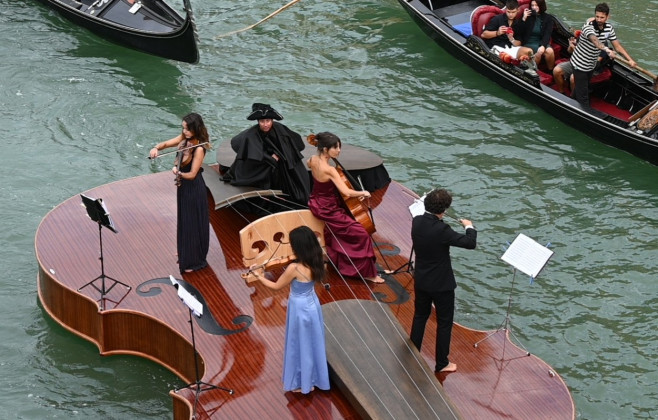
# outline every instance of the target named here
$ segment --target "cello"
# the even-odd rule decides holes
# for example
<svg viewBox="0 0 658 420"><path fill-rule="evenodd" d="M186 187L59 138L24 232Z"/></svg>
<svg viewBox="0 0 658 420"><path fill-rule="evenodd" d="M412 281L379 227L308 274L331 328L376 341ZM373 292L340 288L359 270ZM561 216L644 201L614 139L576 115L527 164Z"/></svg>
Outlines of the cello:
<svg viewBox="0 0 658 420"><path fill-rule="evenodd" d="M376 231L370 207L364 202L363 198L349 196L341 194L341 197L346 208L355 220L361 224L369 235L371 235ZM364 189L336 158L332 158L341 180L345 183L348 188L358 191L362 191ZM309 134L307 137L307 142L313 146L317 146L317 141L314 134Z"/></svg>

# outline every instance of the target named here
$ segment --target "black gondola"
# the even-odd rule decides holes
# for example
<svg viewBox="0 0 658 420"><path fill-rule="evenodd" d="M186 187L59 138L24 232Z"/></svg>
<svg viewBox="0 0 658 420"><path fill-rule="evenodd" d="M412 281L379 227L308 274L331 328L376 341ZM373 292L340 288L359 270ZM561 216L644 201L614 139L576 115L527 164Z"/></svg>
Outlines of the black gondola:
<svg viewBox="0 0 658 420"><path fill-rule="evenodd" d="M647 76L647 71L641 72L617 61L609 65L591 83L591 109L585 109L576 101L552 88L554 84L552 74L522 63L506 63L497 55L491 52L479 35L484 25L497 13L503 13L500 2L484 0L397 0L426 34L449 53L482 74L523 98L535 104L562 121L608 145L627 151L653 164L658 166L658 124L651 124L651 120L658 116L658 95L654 78ZM552 37L552 44L555 50L563 59L567 58L568 39L575 35L556 17ZM521 0L519 17L524 8L529 6L530 0Z"/></svg>
<svg viewBox="0 0 658 420"><path fill-rule="evenodd" d="M185 18L161 0L38 0L56 10L68 19L113 42L147 53L174 60L191 63L197 63L199 59L196 30L191 7L189 0L183 0L185 13Z"/></svg>

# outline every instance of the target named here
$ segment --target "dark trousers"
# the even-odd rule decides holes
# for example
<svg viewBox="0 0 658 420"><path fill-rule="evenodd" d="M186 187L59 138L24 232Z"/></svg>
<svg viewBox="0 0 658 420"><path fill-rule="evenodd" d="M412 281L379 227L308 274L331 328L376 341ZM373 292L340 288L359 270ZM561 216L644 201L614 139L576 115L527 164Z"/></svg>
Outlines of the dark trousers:
<svg viewBox="0 0 658 420"><path fill-rule="evenodd" d="M573 97L585 108L590 108L589 95L589 83L593 73L593 70L589 71L583 71L574 69L573 76L574 74L574 93Z"/></svg>
<svg viewBox="0 0 658 420"><path fill-rule="evenodd" d="M441 292L428 292L420 290L415 290L415 308L411 331L411 339L416 348L420 351L423 339L426 323L431 313L431 307L433 302L436 310L437 325L435 357L436 364L435 371L438 371L449 364L448 356L450 351L451 334L454 316L455 296L454 290Z"/></svg>

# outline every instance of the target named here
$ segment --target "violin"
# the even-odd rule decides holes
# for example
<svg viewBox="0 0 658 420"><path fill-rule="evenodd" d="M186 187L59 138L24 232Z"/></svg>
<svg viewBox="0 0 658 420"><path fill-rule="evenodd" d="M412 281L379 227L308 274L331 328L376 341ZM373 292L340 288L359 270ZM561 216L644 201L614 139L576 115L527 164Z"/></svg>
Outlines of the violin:
<svg viewBox="0 0 658 420"><path fill-rule="evenodd" d="M175 180L175 185L180 187L181 183L181 174L180 170L181 166L187 165L191 162L195 148L199 145L197 139L191 140L185 139L179 143L178 148L174 162L177 170L177 174ZM187 143L193 143L191 146Z"/></svg>
<svg viewBox="0 0 658 420"><path fill-rule="evenodd" d="M251 267L248 272L241 274L241 278L243 278L247 284L257 280L255 271L262 269L265 271L278 268L288 264L296 261L296 255L290 255L285 257L272 258L264 263L255 265Z"/></svg>
<svg viewBox="0 0 658 420"><path fill-rule="evenodd" d="M191 160L193 156L193 149L199 146L204 146L210 143L207 141L199 144L197 139L190 142L196 143L188 146L188 139L183 139L185 140L180 142L176 150L160 154L154 157L148 156L148 159L154 159L162 157L168 155L172 153L176 153L174 164L177 169L177 173L180 174L180 169L181 165L187 165ZM180 175L177 175L175 181L176 186L180 186ZM183 158L179 160L179 156Z"/></svg>
<svg viewBox="0 0 658 420"><path fill-rule="evenodd" d="M189 159L190 155L189 150L187 150L187 139L185 139L179 143L175 157L174 164L177 170L175 179L174 183L178 188L181 184L181 174L180 169L183 161ZM186 154L189 156L184 156Z"/></svg>

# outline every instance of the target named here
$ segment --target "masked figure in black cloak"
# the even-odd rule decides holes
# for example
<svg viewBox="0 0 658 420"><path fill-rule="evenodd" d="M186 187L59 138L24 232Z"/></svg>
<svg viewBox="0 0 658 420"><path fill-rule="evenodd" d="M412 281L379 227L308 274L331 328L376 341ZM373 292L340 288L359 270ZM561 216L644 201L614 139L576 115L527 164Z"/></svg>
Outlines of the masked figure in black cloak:
<svg viewBox="0 0 658 420"><path fill-rule="evenodd" d="M310 180L308 172L303 163L303 156L301 152L305 146L300 135L277 121L282 120L283 116L267 104L254 103L250 115L246 118L251 121L257 120L258 124L248 128L231 139L231 146L237 155L228 172L224 175L223 180L237 186L251 186L267 189L278 189L289 196L293 201L306 205L308 201L310 189Z"/></svg>

